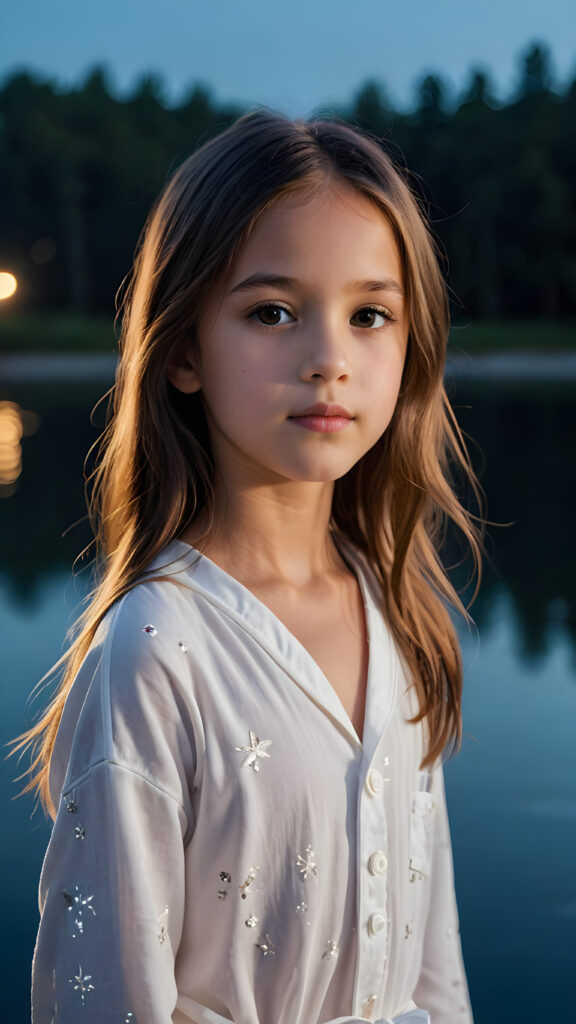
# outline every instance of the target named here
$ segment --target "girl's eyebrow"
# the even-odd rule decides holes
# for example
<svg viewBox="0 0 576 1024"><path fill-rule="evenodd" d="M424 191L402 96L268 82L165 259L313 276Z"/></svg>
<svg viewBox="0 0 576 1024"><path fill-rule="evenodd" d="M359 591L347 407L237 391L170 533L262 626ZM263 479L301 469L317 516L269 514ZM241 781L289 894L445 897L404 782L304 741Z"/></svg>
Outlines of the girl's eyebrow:
<svg viewBox="0 0 576 1024"><path fill-rule="evenodd" d="M289 289L300 283L295 278L261 272L256 272L232 288L229 294L233 294L260 287L273 287ZM360 280L352 282L347 286L347 291L351 293L357 291L367 292L384 291L393 291L402 296L404 294L401 286L394 278L388 277L381 280Z"/></svg>

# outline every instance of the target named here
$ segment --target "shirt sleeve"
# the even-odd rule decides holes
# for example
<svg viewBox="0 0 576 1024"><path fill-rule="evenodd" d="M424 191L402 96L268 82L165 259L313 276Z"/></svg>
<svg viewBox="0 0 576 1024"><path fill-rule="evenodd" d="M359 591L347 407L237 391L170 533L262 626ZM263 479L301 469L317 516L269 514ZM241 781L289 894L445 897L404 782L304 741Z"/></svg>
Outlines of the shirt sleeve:
<svg viewBox="0 0 576 1024"><path fill-rule="evenodd" d="M33 1024L71 1024L81 1018L88 1024L106 1021L170 1024L177 997L173 965L181 934L184 885L183 820L180 806L149 782L124 766L103 762L92 769L86 778L63 795L43 868L40 886L41 921L33 965Z"/></svg>
<svg viewBox="0 0 576 1024"><path fill-rule="evenodd" d="M431 899L424 943L422 967L414 998L417 1005L429 1011L432 1024L472 1024L472 1013L462 955L454 883L451 843L442 768L435 773L434 797L437 802L431 877Z"/></svg>
<svg viewBox="0 0 576 1024"><path fill-rule="evenodd" d="M165 644L146 644L138 606L133 614L129 608L122 616L116 616L97 657L87 659L73 685L82 696L80 713L67 723L65 715L58 738L69 753L67 775L57 805L57 812L41 875L39 899L41 917L32 971L32 1024L73 1024L81 1019L87 1024L170 1024L177 999L175 960L181 939L185 901L185 845L193 831L191 794L194 784L196 753L186 685Z"/></svg>

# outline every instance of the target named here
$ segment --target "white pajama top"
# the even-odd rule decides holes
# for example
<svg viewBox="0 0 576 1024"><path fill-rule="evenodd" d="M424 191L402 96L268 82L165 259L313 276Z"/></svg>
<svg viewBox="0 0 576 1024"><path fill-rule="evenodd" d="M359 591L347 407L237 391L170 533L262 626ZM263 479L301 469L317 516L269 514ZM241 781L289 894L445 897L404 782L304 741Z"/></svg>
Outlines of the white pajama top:
<svg viewBox="0 0 576 1024"><path fill-rule="evenodd" d="M376 583L360 557L346 546L342 552L358 577L364 598L370 652L364 730L362 743L333 688L305 648L249 590L187 544L176 540L158 557L144 579L108 611L68 696L52 761L51 789L57 813L40 880L41 919L33 965L33 1024L320 1024L362 1021L428 1021L432 1024L472 1024L461 955L442 771L420 772L424 743L423 726L408 723L419 706L381 612Z"/></svg>

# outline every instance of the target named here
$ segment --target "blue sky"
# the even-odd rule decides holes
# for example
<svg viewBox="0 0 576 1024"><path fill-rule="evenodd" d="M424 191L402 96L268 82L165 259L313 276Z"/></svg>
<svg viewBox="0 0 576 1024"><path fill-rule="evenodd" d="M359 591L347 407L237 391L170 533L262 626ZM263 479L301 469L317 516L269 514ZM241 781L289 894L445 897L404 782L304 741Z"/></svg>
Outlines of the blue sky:
<svg viewBox="0 0 576 1024"><path fill-rule="evenodd" d="M76 83L96 64L106 64L117 92L124 95L143 72L156 71L164 78L167 100L179 100L188 85L199 82L211 87L216 99L272 106L289 114L306 115L331 103L347 103L357 88L370 77L384 83L392 100L403 108L411 105L416 81L429 70L442 74L455 95L465 87L471 66L490 70L498 96L510 97L517 81L519 57L535 39L549 44L559 83L576 76L576 6L573 0L485 0L479 3L462 0L294 0L280 4L269 0L16 0L5 1L0 19L0 77L20 66L56 77L64 85Z"/></svg>

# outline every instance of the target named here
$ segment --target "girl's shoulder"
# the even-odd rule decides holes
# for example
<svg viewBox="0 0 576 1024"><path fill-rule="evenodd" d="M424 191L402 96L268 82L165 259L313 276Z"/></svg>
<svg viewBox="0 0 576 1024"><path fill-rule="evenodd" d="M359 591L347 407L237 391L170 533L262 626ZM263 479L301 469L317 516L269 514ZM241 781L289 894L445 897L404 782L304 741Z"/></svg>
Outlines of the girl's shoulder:
<svg viewBox="0 0 576 1024"><path fill-rule="evenodd" d="M191 683L193 660L189 657L191 644L183 641L194 633L197 601L193 590L186 583L185 566L166 549L127 593L113 604L103 618L67 697L57 737L51 768L51 791L57 794L75 779L82 778L97 764L107 761L124 766L166 789L179 791L181 770L174 773L174 751L189 752L191 761L186 767L187 772L194 774L194 756L200 724Z"/></svg>

